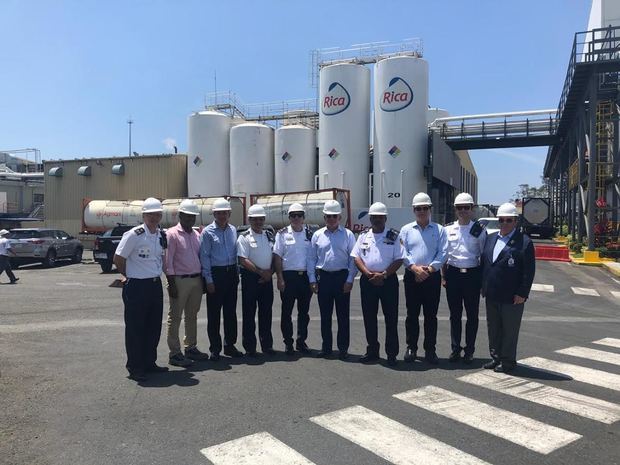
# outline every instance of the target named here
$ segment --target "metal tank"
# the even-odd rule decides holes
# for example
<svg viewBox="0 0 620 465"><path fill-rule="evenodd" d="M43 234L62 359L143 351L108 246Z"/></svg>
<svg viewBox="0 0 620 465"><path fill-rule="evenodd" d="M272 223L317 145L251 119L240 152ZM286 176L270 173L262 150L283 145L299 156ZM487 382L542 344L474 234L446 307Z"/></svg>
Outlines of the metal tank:
<svg viewBox="0 0 620 465"><path fill-rule="evenodd" d="M316 135L315 130L301 125L290 125L281 127L275 131L274 175L274 191L280 193L310 190L314 189L314 182L316 171Z"/></svg>
<svg viewBox="0 0 620 465"><path fill-rule="evenodd" d="M126 201L98 200L92 200L85 205L83 213L83 222L84 230L91 232L105 231L119 224L128 225L137 225L142 223L142 200ZM161 225L164 229L178 224L178 208L183 199L166 199L162 201L163 209ZM219 197L195 198L191 199L199 206L200 214L196 220L195 226L204 226L209 224L213 221L212 204ZM244 200L238 197L229 197L232 208L230 222L235 225L242 225L245 221L245 213Z"/></svg>
<svg viewBox="0 0 620 465"><path fill-rule="evenodd" d="M425 166L427 162L428 128L427 119L428 97L428 63L420 58L409 56L400 56L381 60L374 65L374 97L375 119L373 174L373 201L381 201L389 207L401 207L409 205L414 194L421 191L427 192L427 180L425 176Z"/></svg>
<svg viewBox="0 0 620 465"><path fill-rule="evenodd" d="M187 173L188 193L189 197L200 196L220 196L230 194L229 134L231 125L230 117L222 113L211 111L200 111L190 115L188 119L188 142Z"/></svg>
<svg viewBox="0 0 620 465"><path fill-rule="evenodd" d="M274 166L274 140L273 129L266 125L258 123L245 123L234 126L230 131L230 175L231 195L246 196L253 194L273 192Z"/></svg>
<svg viewBox="0 0 620 465"><path fill-rule="evenodd" d="M451 116L450 115L450 114L447 110L438 108L428 108L427 111L427 124L430 125L434 121L439 118L443 118Z"/></svg>
<svg viewBox="0 0 620 465"><path fill-rule="evenodd" d="M363 65L349 64L335 64L320 69L320 100L318 141L319 151L318 172L320 189L331 188L341 188L350 190L352 207L368 207L369 195L368 175L369 171L370 107L370 70Z"/></svg>

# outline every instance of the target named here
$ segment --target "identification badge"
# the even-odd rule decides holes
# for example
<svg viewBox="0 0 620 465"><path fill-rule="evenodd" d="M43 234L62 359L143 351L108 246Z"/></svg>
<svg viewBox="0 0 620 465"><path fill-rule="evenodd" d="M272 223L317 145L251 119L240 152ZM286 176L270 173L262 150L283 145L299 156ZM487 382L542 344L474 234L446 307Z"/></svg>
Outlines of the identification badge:
<svg viewBox="0 0 620 465"><path fill-rule="evenodd" d="M250 247L255 248L257 248L257 242L254 240L253 240L249 241L249 243Z"/></svg>
<svg viewBox="0 0 620 465"><path fill-rule="evenodd" d="M291 235L286 235L285 238L285 244L288 245L294 245L295 243L295 238Z"/></svg>
<svg viewBox="0 0 620 465"><path fill-rule="evenodd" d="M138 257L145 259L151 258L150 257L150 248L148 247L140 247L138 250Z"/></svg>
<svg viewBox="0 0 620 465"><path fill-rule="evenodd" d="M515 263L515 261L513 257L511 256L508 261L508 266L510 267L514 267Z"/></svg>
<svg viewBox="0 0 620 465"><path fill-rule="evenodd" d="M367 243L362 243L360 247L361 249L365 249L365 250L370 248L370 245Z"/></svg>

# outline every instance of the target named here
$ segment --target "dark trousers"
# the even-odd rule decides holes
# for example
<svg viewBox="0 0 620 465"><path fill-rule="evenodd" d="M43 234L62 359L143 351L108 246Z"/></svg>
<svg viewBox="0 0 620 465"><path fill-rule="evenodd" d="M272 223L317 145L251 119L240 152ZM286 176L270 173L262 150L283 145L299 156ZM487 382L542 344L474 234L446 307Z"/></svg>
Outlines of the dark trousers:
<svg viewBox="0 0 620 465"><path fill-rule="evenodd" d="M13 282L17 279L16 278L12 271L9 257L5 255L0 255L0 274L1 276L2 272L6 272L6 273L12 283Z"/></svg>
<svg viewBox="0 0 620 465"><path fill-rule="evenodd" d="M365 329L367 344L367 354L379 355L378 328L377 318L379 303L380 301L384 316L386 329L385 346L386 354L390 357L395 357L398 353L398 346L399 346L397 325L398 321L398 311L399 289L397 274L393 274L384 281L383 286L376 286L370 283L368 279L364 275L360 279L361 303Z"/></svg>
<svg viewBox="0 0 620 465"><path fill-rule="evenodd" d="M242 315L243 319L242 330L242 342L244 349L248 352L255 352L257 344L256 333L256 310L258 305L258 324L259 338L262 350L271 349L273 345L273 340L271 331L272 319L272 308L274 297L272 279L264 283L259 283L260 276L258 274L242 269L241 274L242 298Z"/></svg>
<svg viewBox="0 0 620 465"><path fill-rule="evenodd" d="M428 353L436 353L437 315L441 289L441 276L439 272L435 272L425 280L419 283L415 282L415 274L407 269L403 279L405 290L406 305L407 309L406 325L406 342L408 347L417 352L417 345L420 331L419 324L419 317L421 308L423 309L424 321L424 350Z"/></svg>
<svg viewBox="0 0 620 465"><path fill-rule="evenodd" d="M122 291L124 306L125 334L125 342L127 357L126 367L130 373L142 372L156 364L157 348L161 333L163 310L163 292L160 278L142 279L130 278L125 284Z"/></svg>
<svg viewBox="0 0 620 465"><path fill-rule="evenodd" d="M453 352L460 352L461 348L462 321L463 305L464 305L467 318L465 330L465 344L464 351L466 355L474 354L476 337L479 323L479 307L482 271L480 267L469 268L466 273L462 273L459 269L451 266L447 266L445 274L446 286L446 293L450 314L451 340L451 348Z"/></svg>
<svg viewBox="0 0 620 465"><path fill-rule="evenodd" d="M285 285L285 290L280 292L281 301L282 305L281 310L281 328L284 344L289 345L293 344L293 329L292 314L296 300L297 302L297 336L296 341L298 345L304 344L307 338L309 319L309 310L312 293L309 284L309 280L306 272L290 271L284 271L283 274Z"/></svg>
<svg viewBox="0 0 620 465"><path fill-rule="evenodd" d="M212 275L216 292L212 294L207 293L206 297L207 307L207 331L210 343L210 352L219 354L222 349L222 340L220 334L220 321L221 315L223 312L224 328L224 346L234 345L237 340L237 319L236 315L237 297L237 291L239 280L237 265L231 265L226 267L212 267Z"/></svg>
<svg viewBox="0 0 620 465"><path fill-rule="evenodd" d="M332 325L332 316L335 303L338 326L337 335L337 343L338 349L342 352L347 352L350 340L350 323L349 319L350 309L350 293L344 293L343 288L348 276L348 269L331 272L326 272L317 270L318 280L318 302L320 310L322 343L322 350L330 352L333 344Z"/></svg>
<svg viewBox="0 0 620 465"><path fill-rule="evenodd" d="M524 304L517 305L495 302L486 299L487 323L490 354L494 360L513 365L516 364L516 354L518 338L524 308Z"/></svg>

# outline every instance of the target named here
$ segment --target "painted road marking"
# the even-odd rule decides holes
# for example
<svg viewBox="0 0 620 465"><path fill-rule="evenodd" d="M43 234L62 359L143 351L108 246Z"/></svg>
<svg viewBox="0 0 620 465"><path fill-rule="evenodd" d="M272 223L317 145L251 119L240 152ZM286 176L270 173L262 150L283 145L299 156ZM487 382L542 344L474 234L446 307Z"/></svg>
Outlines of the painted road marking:
<svg viewBox="0 0 620 465"><path fill-rule="evenodd" d="M600 294L594 289L578 287L571 287L572 291L577 295L594 296L600 296Z"/></svg>
<svg viewBox="0 0 620 465"><path fill-rule="evenodd" d="M620 292L618 291L610 291L612 295L616 298L620 298Z"/></svg>
<svg viewBox="0 0 620 465"><path fill-rule="evenodd" d="M204 456L216 465L315 465L296 451L266 432L261 432L217 445L202 449L201 452Z"/></svg>
<svg viewBox="0 0 620 465"><path fill-rule="evenodd" d="M355 406L311 418L311 421L343 437L394 464L401 465L445 465L458 463L460 465L478 465L487 463L475 457L393 420L362 406Z"/></svg>
<svg viewBox="0 0 620 465"><path fill-rule="evenodd" d="M541 405L571 413L603 423L610 424L620 420L620 405L602 400L549 386L512 376L487 370L483 372L475 373L458 378L461 381L532 402Z"/></svg>
<svg viewBox="0 0 620 465"><path fill-rule="evenodd" d="M605 338L598 340L593 342L593 343L601 345L603 345L611 347L620 348L620 339L612 338Z"/></svg>
<svg viewBox="0 0 620 465"><path fill-rule="evenodd" d="M613 374L603 371L551 360L539 357L531 357L519 361L520 364L569 377L577 381L618 391L620 391L620 375Z"/></svg>
<svg viewBox="0 0 620 465"><path fill-rule="evenodd" d="M484 403L434 386L427 386L422 388L408 391L393 396L411 404L454 420L509 441L542 454L548 454L579 439L581 435L505 410Z"/></svg>
<svg viewBox="0 0 620 465"><path fill-rule="evenodd" d="M554 285L541 284L537 284L535 283L533 284L532 285L531 290L535 291L548 292L555 292Z"/></svg>
<svg viewBox="0 0 620 465"><path fill-rule="evenodd" d="M111 326L115 327L124 326L124 322L121 320L105 320L93 319L91 320L70 320L46 322L9 325L0 325L0 334L13 334L31 332L50 330L56 330L94 327Z"/></svg>
<svg viewBox="0 0 620 465"><path fill-rule="evenodd" d="M593 360L610 364L620 365L620 354L599 350L575 346L555 351L555 352L576 357Z"/></svg>

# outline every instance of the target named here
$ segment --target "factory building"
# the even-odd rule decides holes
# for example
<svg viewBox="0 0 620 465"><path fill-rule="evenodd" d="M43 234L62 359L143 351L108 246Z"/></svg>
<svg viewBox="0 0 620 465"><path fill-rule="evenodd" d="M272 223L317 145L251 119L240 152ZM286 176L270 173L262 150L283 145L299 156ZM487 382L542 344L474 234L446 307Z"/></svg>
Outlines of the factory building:
<svg viewBox="0 0 620 465"><path fill-rule="evenodd" d="M9 229L20 226L24 222L37 220L43 215L42 206L44 199L43 173L36 171L42 169L36 164L29 160L8 153L0 152L0 227Z"/></svg>

